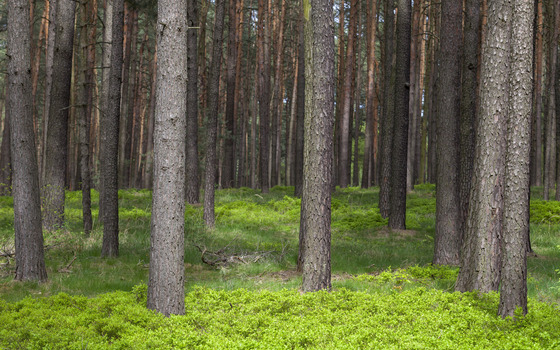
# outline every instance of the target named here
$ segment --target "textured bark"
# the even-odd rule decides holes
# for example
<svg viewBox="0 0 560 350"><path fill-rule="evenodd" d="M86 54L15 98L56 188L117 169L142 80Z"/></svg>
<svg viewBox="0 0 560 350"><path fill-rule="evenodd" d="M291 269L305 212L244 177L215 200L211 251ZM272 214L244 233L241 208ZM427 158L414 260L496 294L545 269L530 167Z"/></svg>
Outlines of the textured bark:
<svg viewBox="0 0 560 350"><path fill-rule="evenodd" d="M501 277L501 290L498 314L504 318L508 316L513 317L517 307L522 308L524 316L527 312L527 238L529 230L529 210L530 176L529 172L531 132L531 102L533 41L527 39L533 33L533 24L534 2L525 0L514 0L511 5L513 10L511 42L511 52L509 116L507 123L507 147L505 177L504 206Z"/></svg>
<svg viewBox="0 0 560 350"><path fill-rule="evenodd" d="M76 62L82 61L84 68L79 76L79 82L80 86L78 100L77 118L79 138L79 164L81 181L82 199L82 210L84 234L89 237L92 227L91 200L91 178L89 156L90 158L89 148L90 114L92 110L91 106L93 102L92 91L93 90L92 81L93 71L90 71L91 64L90 59L89 46L87 41L89 37L88 32L89 27L88 22L89 8L89 2L81 7L81 12L82 24L80 36L81 46L82 50L81 55L81 60L77 60ZM80 52L75 56L80 58Z"/></svg>
<svg viewBox="0 0 560 350"><path fill-rule="evenodd" d="M100 204L104 207L100 209L103 214L102 221L104 226L103 231L103 238L101 256L106 257L117 257L119 250L119 240L118 233L119 229L118 202L118 156L119 126L122 76L123 58L123 37L124 15L124 0L113 0L111 63L109 82L109 89L108 104L101 123L104 127L101 130L102 151L100 157L101 162L100 175L103 188L101 194Z"/></svg>
<svg viewBox="0 0 560 350"><path fill-rule="evenodd" d="M187 97L187 0L159 0L158 5L158 24L157 33L158 59L154 143L154 167L155 171L152 210L150 264L147 307L165 315L185 313L184 292L185 275L184 268L185 158Z"/></svg>
<svg viewBox="0 0 560 350"><path fill-rule="evenodd" d="M373 152L374 139L377 134L377 128L374 128L374 114L378 111L374 108L375 90L375 68L376 64L375 57L375 43L377 26L375 21L377 1L373 0L369 0L368 5L369 9L367 19L366 28L367 32L366 36L367 40L367 76L366 99L365 130L364 153L361 188L368 188L371 184L372 173L375 172Z"/></svg>
<svg viewBox="0 0 560 350"><path fill-rule="evenodd" d="M301 216L304 224L305 246L303 258L303 276L302 289L306 292L324 289L331 290L331 272L330 253L331 239L330 220L331 216L332 156L332 138L334 115L334 52L333 5L331 0L304 0L305 44L305 55L306 65L313 69L306 69L305 133L303 203Z"/></svg>
<svg viewBox="0 0 560 350"><path fill-rule="evenodd" d="M186 201L190 204L194 204L199 202L199 181L198 158L198 65L198 55L197 51L198 43L198 28L199 23L198 18L198 2L194 0L188 0L187 7L187 21L189 28L187 34L187 113L186 128L187 132L186 143L186 166L185 170L186 180Z"/></svg>
<svg viewBox="0 0 560 350"><path fill-rule="evenodd" d="M340 135L338 159L338 183L342 189L349 185L348 169L350 158L349 139L350 129L352 89L352 76L354 72L355 60L355 49L354 44L357 26L358 8L358 0L351 0L350 9L350 21L349 25L343 84L342 93L342 111L340 119L339 133Z"/></svg>
<svg viewBox="0 0 560 350"><path fill-rule="evenodd" d="M10 195L12 188L12 172L11 151L10 142L11 144L10 132L11 134L10 127L9 112L6 107L6 112L4 115L4 123L2 135L2 142L0 148L0 195ZM9 89L6 87L6 98L8 93ZM0 109L0 114L2 111Z"/></svg>
<svg viewBox="0 0 560 350"><path fill-rule="evenodd" d="M437 133L438 142L436 146L437 168L436 215L436 225L433 264L458 265L461 240L461 217L460 206L456 205L461 201L459 195L459 132L461 72L460 68L462 32L462 3L455 0L443 0L442 5L442 30L440 34L440 45L441 59L439 67L440 81L439 89L443 92L438 96Z"/></svg>
<svg viewBox="0 0 560 350"><path fill-rule="evenodd" d="M53 61L52 86L46 145L45 176L43 184L43 225L48 230L60 229L64 223L64 205L65 197L68 139L68 118L69 114L71 85L75 10L75 2L70 0L57 0L55 49Z"/></svg>
<svg viewBox="0 0 560 350"><path fill-rule="evenodd" d="M100 104L101 113L100 120L101 121L105 120L105 116L108 112L108 106L110 87L111 52L112 42L113 0L105 0L104 13L104 20L102 52L102 66ZM101 203L104 197L103 192L104 191L103 176L100 176L100 202L99 209L100 207L99 217L102 219L103 215L102 211L103 207ZM99 162L101 163L102 155L104 151L104 144L101 140L99 148ZM100 128L99 138L102 139L102 128Z"/></svg>
<svg viewBox="0 0 560 350"><path fill-rule="evenodd" d="M543 182L542 163L542 80L543 58L543 19L542 0L535 0L535 12L534 37L535 43L533 68L534 66L533 104L531 140L531 184L535 186L542 186Z"/></svg>
<svg viewBox="0 0 560 350"><path fill-rule="evenodd" d="M295 157L295 168L294 195L301 198L303 191L303 179L304 169L303 165L304 145L304 126L306 85L305 80L305 37L304 35L303 20L300 24L298 66L297 99L296 103L297 107L296 116L297 119L296 124Z"/></svg>
<svg viewBox="0 0 560 350"><path fill-rule="evenodd" d="M554 189L554 184L556 177L556 134L557 132L555 95L555 80L558 56L557 45L549 45L549 56L547 73L548 77L548 105L546 121L545 152L544 191L543 196L544 200L549 200L550 191ZM555 3L550 6L549 22L549 26L551 34L550 38L552 43L557 43L559 35L558 22L559 10Z"/></svg>
<svg viewBox="0 0 560 350"><path fill-rule="evenodd" d="M411 18L411 0L398 0L397 28L396 37L396 69L395 73L394 120L392 149L391 190L389 222L389 227L393 229L405 229L406 213L406 200L407 148L409 116L409 96L410 62Z"/></svg>
<svg viewBox="0 0 560 350"><path fill-rule="evenodd" d="M212 58L210 70L208 93L207 130L206 163L205 174L204 209L203 215L205 223L208 228L213 228L215 224L214 201L217 166L216 150L218 110L219 106L219 88L221 68L224 18L225 16L225 7L224 0L218 0L216 4L216 14L215 18L213 39Z"/></svg>
<svg viewBox="0 0 560 350"><path fill-rule="evenodd" d="M466 2L466 9L464 15L463 57L461 70L462 74L461 91L460 147L459 148L460 170L459 189L460 211L460 231L462 238L465 228L465 224L468 213L468 208L474 159L475 135L475 128L477 104L478 74L478 54L480 30L480 0L470 0Z"/></svg>
<svg viewBox="0 0 560 350"><path fill-rule="evenodd" d="M489 3L487 35L483 45L480 97L480 113L477 124L477 135L472 187L469 211L461 253L461 267L455 288L460 291L478 290L484 292L498 289L500 274L502 223L504 205L503 201L506 146L506 121L508 116L509 96L508 92L510 67L510 39L512 10L507 1L502 0Z"/></svg>
<svg viewBox="0 0 560 350"><path fill-rule="evenodd" d="M381 168L379 200L379 207L381 215L385 218L389 217L390 209L390 205L392 157L392 153L394 118L394 70L393 59L394 23L393 0L386 0L385 5L384 48L384 60L383 64L384 74L384 80L383 87L384 91L383 110L383 116L381 122L381 136L380 159Z"/></svg>
<svg viewBox="0 0 560 350"><path fill-rule="evenodd" d="M268 167L269 159L269 148L270 144L269 133L270 129L269 125L270 119L270 55L268 14L269 12L267 0L258 0L258 35L257 39L260 43L258 53L258 68L259 66L258 83L259 117L259 129L260 133L259 138L259 181L260 187L263 193L268 193L270 188Z"/></svg>
<svg viewBox="0 0 560 350"><path fill-rule="evenodd" d="M45 266L39 192L39 181L33 124L31 77L29 17L29 2L25 0L8 0L7 5L8 12L7 65L7 78L6 115L10 117L11 145L11 156L13 163L13 186L16 273L15 280L22 281L29 280L44 281L48 278Z"/></svg>
<svg viewBox="0 0 560 350"><path fill-rule="evenodd" d="M227 95L225 115L225 140L224 155L222 169L221 184L222 188L229 188L234 186L234 171L235 141L234 137L235 133L235 117L234 111L237 101L235 100L237 55L238 47L237 43L238 39L238 32L239 28L237 27L238 17L236 12L237 4L240 0L229 0L228 33L228 45L226 75L226 85Z"/></svg>

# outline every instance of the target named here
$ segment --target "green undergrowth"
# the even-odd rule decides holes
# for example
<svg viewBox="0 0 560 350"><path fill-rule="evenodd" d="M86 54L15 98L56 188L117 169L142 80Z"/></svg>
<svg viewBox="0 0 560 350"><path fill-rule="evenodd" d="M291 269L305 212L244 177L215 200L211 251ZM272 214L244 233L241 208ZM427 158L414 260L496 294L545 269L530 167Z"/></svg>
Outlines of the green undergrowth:
<svg viewBox="0 0 560 350"><path fill-rule="evenodd" d="M529 314L516 320L503 320L496 315L499 298L497 294L453 293L419 287L414 289L364 293L342 289L331 292L321 292L302 294L295 290L284 290L273 292L267 290L253 291L242 289L231 291L197 288L187 294L185 299L186 315L167 318L146 309L146 285L139 285L131 292L113 292L90 298L60 294L47 298L27 298L15 303L0 302L0 348L51 349L364 349L552 349L560 347L560 319L558 310L551 305L529 300Z"/></svg>

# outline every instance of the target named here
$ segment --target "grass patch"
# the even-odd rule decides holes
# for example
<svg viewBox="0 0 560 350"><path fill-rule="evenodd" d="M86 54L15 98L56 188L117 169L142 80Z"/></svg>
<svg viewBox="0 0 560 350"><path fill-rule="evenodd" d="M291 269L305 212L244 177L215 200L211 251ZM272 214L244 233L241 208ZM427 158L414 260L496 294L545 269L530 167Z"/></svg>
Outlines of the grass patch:
<svg viewBox="0 0 560 350"><path fill-rule="evenodd" d="M120 256L116 259L100 258L102 231L97 220L99 193L92 191L94 231L86 238L81 227L81 192L67 192L64 230L45 234L46 258L49 281L43 284L13 282L14 258L0 258L0 347L50 348L130 348L182 348L374 348L558 348L560 285L558 270L560 266L560 204L539 200L539 189L534 189L531 204L531 242L537 256L528 258L530 314L520 322L514 323L497 319L497 294L484 295L452 293L457 273L457 268L431 266L435 225L435 186L423 184L407 195L407 231L390 231L378 210L378 189L347 188L335 190L332 201L332 247L333 293L298 294L302 276L295 272L298 244L300 199L293 196L293 187L273 187L268 195L246 188L216 191L216 228L205 230L201 205L187 205L185 212L185 257L187 316L165 319L145 310L143 286L148 279L151 203L151 192L144 190L119 191ZM13 202L11 197L0 197L0 250L13 250ZM198 246L213 252L223 248L229 254L240 256L263 255L253 262L212 267L204 264ZM55 323L60 331L52 332Z"/></svg>

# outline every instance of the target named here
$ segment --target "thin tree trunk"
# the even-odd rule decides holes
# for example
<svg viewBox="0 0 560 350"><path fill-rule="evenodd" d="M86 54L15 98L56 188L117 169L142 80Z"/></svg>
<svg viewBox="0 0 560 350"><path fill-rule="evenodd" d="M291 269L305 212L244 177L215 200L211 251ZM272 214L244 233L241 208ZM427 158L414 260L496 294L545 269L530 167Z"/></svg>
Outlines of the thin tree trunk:
<svg viewBox="0 0 560 350"><path fill-rule="evenodd" d="M268 167L269 159L269 151L270 141L269 137L270 107L270 45L269 41L270 25L268 21L269 14L268 3L266 0L258 0L259 11L258 18L258 35L257 39L260 43L258 54L258 60L259 72L258 76L259 106L259 126L260 130L259 141L259 154L260 168L259 177L260 187L263 193L268 193L270 188Z"/></svg>
<svg viewBox="0 0 560 350"><path fill-rule="evenodd" d="M103 238L101 254L104 257L117 257L119 250L119 238L118 233L119 227L118 204L118 158L119 124L121 105L121 93L123 58L123 37L124 15L124 0L113 0L111 66L110 71L108 105L103 119L101 131L102 152L100 156L101 160L101 177L103 186L102 195L100 202L103 206L101 210L103 214Z"/></svg>
<svg viewBox="0 0 560 350"><path fill-rule="evenodd" d="M219 103L219 87L221 68L222 55L223 29L225 13L225 8L224 0L218 0L216 3L216 14L215 18L213 39L212 58L210 72L208 96L207 135L206 158L205 180L204 203L204 211L203 215L205 223L208 228L213 228L215 225L214 201L217 166L216 148L217 134L217 126Z"/></svg>
<svg viewBox="0 0 560 350"><path fill-rule="evenodd" d="M533 103L531 142L531 184L535 186L542 186L543 181L542 166L542 92L543 48L543 17L542 0L535 0L535 13L534 38L535 42L534 55L534 64L533 62L534 72Z"/></svg>
<svg viewBox="0 0 560 350"><path fill-rule="evenodd" d="M187 0L188 31L187 36L187 72L188 76L187 81L187 118L186 125L187 130L186 145L186 162L185 166L186 170L186 192L185 190L187 204L195 204L199 202L199 181L198 158L198 100L199 96L198 85L198 55L197 51L198 29L199 24L198 17L198 2L194 0Z"/></svg>
<svg viewBox="0 0 560 350"><path fill-rule="evenodd" d="M381 215L385 218L389 217L390 211L390 197L392 181L391 177L392 169L392 153L394 118L394 103L395 99L393 59L394 23L394 0L385 0L385 20L384 31L385 59L383 63L384 75L384 89L383 116L381 122L381 160L380 192L379 195L379 207Z"/></svg>
<svg viewBox="0 0 560 350"><path fill-rule="evenodd" d="M297 98L296 103L297 107L296 116L296 129L294 173L295 173L294 190L294 195L301 198L303 191L303 183L304 167L303 163L304 155L304 126L306 85L305 80L305 41L303 21L303 13L299 25L299 42L298 65ZM300 250L302 246L301 241L301 231L300 234ZM299 256L302 256L301 251Z"/></svg>
<svg viewBox="0 0 560 350"><path fill-rule="evenodd" d="M367 4L369 8L367 18L366 28L367 32L366 39L367 37L367 77L366 100L366 111L365 122L366 120L364 147L364 153L362 173L362 179L361 188L368 188L371 184L371 173L375 172L375 167L370 162L374 163L373 156L374 135L378 132L373 128L374 113L376 113L374 108L375 90L375 66L376 64L375 57L376 21L375 21L377 10L377 0L369 0ZM373 170L370 172L370 167Z"/></svg>
<svg viewBox="0 0 560 350"><path fill-rule="evenodd" d="M406 196L407 192L406 183L407 159L407 150L409 115L409 93L410 65L410 49L411 31L410 27L411 17L411 0L398 0L397 28L396 37L396 60L395 85L394 83L395 93L394 121L393 134L393 150L391 176L392 177L391 186L390 212L389 219L389 227L393 229L405 229L406 213Z"/></svg>
<svg viewBox="0 0 560 350"><path fill-rule="evenodd" d="M11 134L9 112L6 105L6 110L4 114L4 119L2 135L2 142L0 146L0 196L7 196L11 195L12 189L12 173L11 150L10 143L11 145L11 139L10 134ZM5 94L6 104L9 90L9 85L4 88ZM0 116L2 112L2 109L0 109Z"/></svg>

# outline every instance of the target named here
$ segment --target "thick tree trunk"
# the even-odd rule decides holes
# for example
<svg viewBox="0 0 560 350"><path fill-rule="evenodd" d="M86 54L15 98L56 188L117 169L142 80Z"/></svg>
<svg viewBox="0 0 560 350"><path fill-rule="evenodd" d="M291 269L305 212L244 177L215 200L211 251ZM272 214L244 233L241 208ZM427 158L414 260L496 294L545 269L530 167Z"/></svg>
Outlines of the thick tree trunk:
<svg viewBox="0 0 560 350"><path fill-rule="evenodd" d="M16 269L15 280L22 281L31 280L44 282L47 278L47 273L45 268L39 188L39 181L35 143L34 139L31 84L30 40L29 23L29 2L25 0L9 0L7 4L8 12L7 78L8 82L6 104L6 115L10 117L11 145L11 156L13 163L13 184L15 251Z"/></svg>
<svg viewBox="0 0 560 350"><path fill-rule="evenodd" d="M461 216L459 190L459 132L461 73L460 67L461 59L462 23L462 4L454 0L443 0L442 5L442 25L440 49L441 61L439 67L439 89L442 93L438 95L437 134L436 156L437 161L436 221L435 244L433 263L445 265L458 265L461 240Z"/></svg>
<svg viewBox="0 0 560 350"><path fill-rule="evenodd" d="M331 240L330 219L331 215L332 159L332 138L334 113L334 56L333 5L331 0L304 0L305 42L305 56L306 64L314 69L306 69L305 133L303 203L301 217L304 224L303 230L305 237L304 242L305 246L303 258L303 276L302 289L306 292L324 289L331 290L331 273L330 252Z"/></svg>
<svg viewBox="0 0 560 350"><path fill-rule="evenodd" d="M207 134L206 159L204 202L204 211L203 215L205 223L208 228L213 228L215 224L214 201L217 166L216 148L217 134L217 126L219 103L219 88L221 68L224 18L225 16L225 7L224 0L218 0L216 4L216 13L214 27L212 58L210 72L208 95Z"/></svg>
<svg viewBox="0 0 560 350"><path fill-rule="evenodd" d="M394 117L391 179L391 193L390 204L389 227L393 229L405 229L406 213L406 197L407 191L406 184L407 162L407 148L409 116L409 97L410 63L411 17L411 0L398 0L397 28L396 37L396 69L395 76Z"/></svg>
<svg viewBox="0 0 560 350"><path fill-rule="evenodd" d="M111 63L109 82L109 89L108 104L101 123L104 127L101 130L102 151L100 156L101 164L100 172L102 187L101 210L103 214L102 221L104 226L103 233L103 239L101 255L105 257L117 257L119 250L119 241L118 232L119 228L118 203L118 158L119 124L121 101L121 93L123 56L124 0L113 0Z"/></svg>
<svg viewBox="0 0 560 350"><path fill-rule="evenodd" d="M186 184L186 201L190 204L194 204L199 202L199 186L198 153L198 88L198 55L197 51L198 45L198 4L196 0L188 0L187 7L187 21L189 27L187 34L187 112L186 128L187 132L186 143L186 162L185 166Z"/></svg>
<svg viewBox="0 0 560 350"><path fill-rule="evenodd" d="M381 215L385 218L389 217L390 209L390 197L392 180L391 176L392 167L394 114L394 103L395 99L394 92L394 67L393 63L394 19L394 0L385 0L384 50L385 54L383 63L384 75L384 87L383 116L381 122L381 143L380 158L381 170L379 200L379 207Z"/></svg>
<svg viewBox="0 0 560 350"><path fill-rule="evenodd" d="M184 257L185 167L187 72L187 0L159 0L158 5L158 14L157 43L159 57L157 79L154 142L154 182L151 231L150 268L147 303L147 307L165 315L185 313L184 290L185 277L184 270Z"/></svg>
<svg viewBox="0 0 560 350"><path fill-rule="evenodd" d="M517 307L522 308L524 316L527 312L527 238L529 231L530 154L531 130L531 102L533 41L527 39L533 33L533 23L534 5L533 1L514 0L512 5L513 11L513 22L510 47L511 62L510 73L510 90L509 113L507 124L507 142L505 178L503 229L502 248L501 283L500 303L498 313L504 318L508 316L513 317Z"/></svg>
<svg viewBox="0 0 560 350"><path fill-rule="evenodd" d="M55 49L53 63L52 87L46 146L47 157L45 167L45 176L42 195L43 199L44 226L48 231L62 228L64 221L64 204L65 198L68 138L68 118L70 107L70 102L72 67L73 39L74 38L75 2L70 0L57 0Z"/></svg>
<svg viewBox="0 0 560 350"><path fill-rule="evenodd" d="M488 15L488 32L483 45L481 66L480 111L477 124L476 150L469 210L461 253L461 268L456 285L456 291L477 291L486 292L498 289L500 277L502 227L504 206L504 182L506 147L506 122L509 111L509 89L510 59L511 7L506 0L489 2Z"/></svg>

